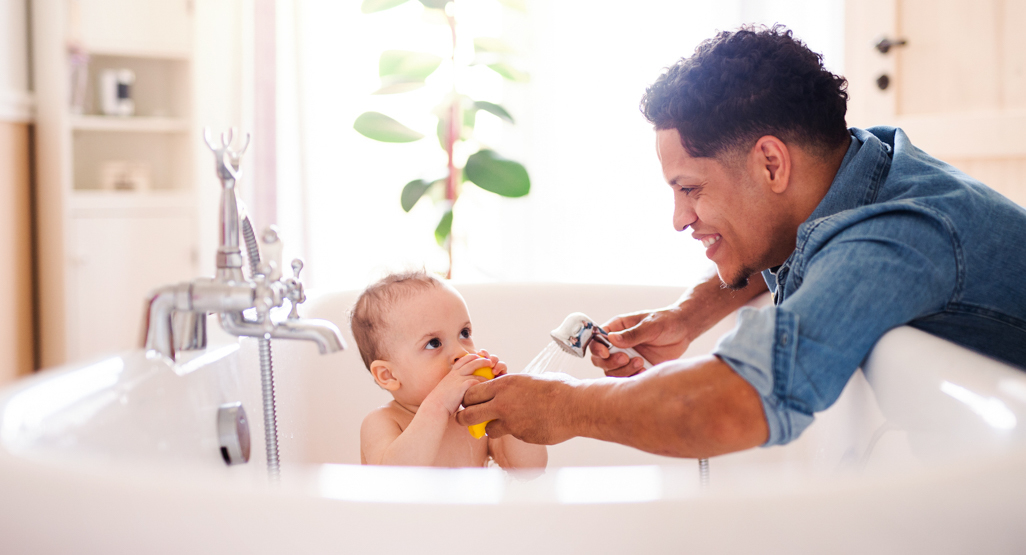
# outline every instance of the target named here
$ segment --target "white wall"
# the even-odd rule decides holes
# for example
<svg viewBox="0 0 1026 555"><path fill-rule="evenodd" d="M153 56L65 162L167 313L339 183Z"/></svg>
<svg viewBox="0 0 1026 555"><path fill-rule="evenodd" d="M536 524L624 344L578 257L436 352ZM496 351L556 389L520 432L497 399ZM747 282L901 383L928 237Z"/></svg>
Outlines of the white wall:
<svg viewBox="0 0 1026 555"><path fill-rule="evenodd" d="M786 23L838 72L843 58L843 0L794 0L701 2L694 0L635 0L631 2L568 0L529 0L527 17L501 9L495 0L460 3L478 7L464 17L516 44L532 77L529 85L509 84L483 76L473 92L478 98L504 103L518 120L513 127L479 116L482 136L501 153L526 164L532 179L532 193L524 199L502 199L468 185L457 206L455 279L468 281L499 280L602 282L687 285L711 267L697 242L671 229L672 198L654 155L654 132L638 111L640 96L663 68L688 55L701 40L745 22ZM445 53L448 31L418 24L419 4L415 1L381 14L359 14L358 1L298 0L295 23L299 138L302 173L296 172L292 182L304 184L304 212L294 207L281 219L293 236L304 236L311 285L326 288L362 286L385 269L413 265L444 266L442 254L431 234L440 212L424 201L408 214L401 212L398 200L402 186L411 179L428 176L444 167L444 155L434 142L434 121L426 112L440 96L431 88L398 96L370 96L377 87L377 58L382 49L401 48ZM429 137L415 144L378 144L352 131L352 121L364 110L381 110L419 129Z"/></svg>

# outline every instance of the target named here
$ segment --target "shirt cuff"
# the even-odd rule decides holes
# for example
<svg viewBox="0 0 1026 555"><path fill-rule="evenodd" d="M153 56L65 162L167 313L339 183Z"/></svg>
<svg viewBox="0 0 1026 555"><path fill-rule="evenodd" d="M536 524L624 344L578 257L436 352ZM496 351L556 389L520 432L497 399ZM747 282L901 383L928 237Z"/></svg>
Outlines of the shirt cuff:
<svg viewBox="0 0 1026 555"><path fill-rule="evenodd" d="M761 399L769 430L769 437L764 446L784 444L794 440L812 421L814 416L786 404L788 382L795 366L798 338L798 315L778 307L771 306L760 309L745 307L740 310L737 324L733 330L721 338L712 352L726 363L740 376L755 388Z"/></svg>

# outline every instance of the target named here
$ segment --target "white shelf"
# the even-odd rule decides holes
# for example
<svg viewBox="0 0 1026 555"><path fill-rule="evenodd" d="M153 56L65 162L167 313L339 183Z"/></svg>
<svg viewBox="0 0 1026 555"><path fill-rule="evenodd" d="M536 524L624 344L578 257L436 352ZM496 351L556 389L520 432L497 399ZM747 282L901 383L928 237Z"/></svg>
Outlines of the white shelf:
<svg viewBox="0 0 1026 555"><path fill-rule="evenodd" d="M195 203L195 195L192 189L183 189L139 191L80 190L74 190L70 198L70 215L74 217L115 217L145 213L152 213L166 215L181 213L192 213Z"/></svg>
<svg viewBox="0 0 1026 555"><path fill-rule="evenodd" d="M71 126L73 130L82 131L125 132L160 133L183 133L190 131L190 125L188 119L163 117L126 117L91 115L76 115L71 117Z"/></svg>

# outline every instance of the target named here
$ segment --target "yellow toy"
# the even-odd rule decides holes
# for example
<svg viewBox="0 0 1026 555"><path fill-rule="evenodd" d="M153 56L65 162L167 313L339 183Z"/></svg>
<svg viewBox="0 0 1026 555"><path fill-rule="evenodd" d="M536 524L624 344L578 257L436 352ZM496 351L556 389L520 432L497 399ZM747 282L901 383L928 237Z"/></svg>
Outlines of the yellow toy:
<svg viewBox="0 0 1026 555"><path fill-rule="evenodd" d="M468 427L470 434L476 439L480 439L486 435L486 427L489 421L469 426ZM486 367L474 371L473 374L484 378L488 380L494 379L494 375L491 367Z"/></svg>

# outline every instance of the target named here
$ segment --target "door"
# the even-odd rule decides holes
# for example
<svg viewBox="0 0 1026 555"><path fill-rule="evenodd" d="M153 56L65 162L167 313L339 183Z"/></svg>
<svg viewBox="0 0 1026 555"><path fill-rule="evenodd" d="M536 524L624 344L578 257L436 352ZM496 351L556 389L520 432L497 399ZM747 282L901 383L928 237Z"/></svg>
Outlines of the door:
<svg viewBox="0 0 1026 555"><path fill-rule="evenodd" d="M848 124L853 126L894 125L904 129L914 144L928 153L955 166L1022 205L1026 205L1026 91L1026 34L1021 31L1026 22L1026 0L847 0L846 11L845 64L850 96Z"/></svg>

